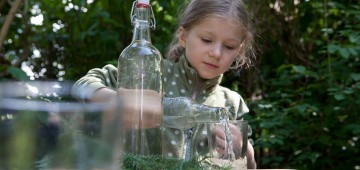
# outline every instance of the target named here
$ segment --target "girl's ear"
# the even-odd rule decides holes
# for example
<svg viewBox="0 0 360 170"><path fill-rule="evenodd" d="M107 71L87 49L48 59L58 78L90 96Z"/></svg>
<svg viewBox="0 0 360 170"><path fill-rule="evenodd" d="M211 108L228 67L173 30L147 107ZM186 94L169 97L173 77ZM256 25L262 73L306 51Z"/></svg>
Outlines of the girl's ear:
<svg viewBox="0 0 360 170"><path fill-rule="evenodd" d="M186 38L187 34L185 29L181 26L178 31L179 33L179 39L178 37L179 41L179 43L184 49L186 45Z"/></svg>

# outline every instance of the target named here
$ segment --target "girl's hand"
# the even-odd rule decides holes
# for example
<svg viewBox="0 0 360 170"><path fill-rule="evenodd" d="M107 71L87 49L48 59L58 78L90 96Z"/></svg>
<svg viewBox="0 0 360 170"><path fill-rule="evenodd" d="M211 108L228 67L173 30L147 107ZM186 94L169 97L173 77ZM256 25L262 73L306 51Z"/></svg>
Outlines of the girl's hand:
<svg viewBox="0 0 360 170"><path fill-rule="evenodd" d="M231 134L233 151L235 155L235 158L239 158L240 156L243 144L243 137L241 133L240 129L233 124L229 123L230 132ZM219 125L214 127L213 132L216 144L216 150L219 154L224 155L228 154L227 151L228 146L227 145L225 134L223 127L219 124Z"/></svg>
<svg viewBox="0 0 360 170"><path fill-rule="evenodd" d="M117 92L113 90L106 88L102 88L95 92L95 93L91 100L93 102L106 102L108 106L104 112L102 118L102 124L105 125L114 121L120 121L121 126L120 128L128 129L129 128L137 128L142 129L159 127L161 125L162 117L162 103L160 94L153 90L143 90L141 93L139 90L127 89L120 88ZM143 98L143 102L139 102L141 98Z"/></svg>
<svg viewBox="0 0 360 170"><path fill-rule="evenodd" d="M120 104L121 106L119 110L116 110L123 116L122 119L123 127L128 128L128 127L133 128L141 128L141 129L158 127L161 125L163 112L161 95L153 90L144 90L140 91L139 89L135 90L131 89L126 89L120 88L117 93L119 98Z"/></svg>

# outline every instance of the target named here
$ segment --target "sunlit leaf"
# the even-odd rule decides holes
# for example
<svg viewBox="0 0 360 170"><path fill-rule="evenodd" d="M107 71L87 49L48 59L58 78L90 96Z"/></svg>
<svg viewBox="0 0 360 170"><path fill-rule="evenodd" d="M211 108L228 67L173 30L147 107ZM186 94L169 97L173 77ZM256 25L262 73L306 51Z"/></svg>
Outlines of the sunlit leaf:
<svg viewBox="0 0 360 170"><path fill-rule="evenodd" d="M351 55L356 56L358 55L358 53L356 49L354 48L350 48L348 49Z"/></svg>
<svg viewBox="0 0 360 170"><path fill-rule="evenodd" d="M348 50L344 48L340 48L339 51L341 56L346 59L349 58L350 54Z"/></svg>
<svg viewBox="0 0 360 170"><path fill-rule="evenodd" d="M360 82L357 82L355 85L356 88L360 89Z"/></svg>
<svg viewBox="0 0 360 170"><path fill-rule="evenodd" d="M344 93L347 94L353 94L354 92L355 91L351 89L348 89L344 90Z"/></svg>
<svg viewBox="0 0 360 170"><path fill-rule="evenodd" d="M322 29L321 30L321 31L328 34L331 34L335 31L331 28L324 28Z"/></svg>
<svg viewBox="0 0 360 170"><path fill-rule="evenodd" d="M25 72L19 68L11 66L6 70L16 79L19 80L28 80L29 78Z"/></svg>
<svg viewBox="0 0 360 170"><path fill-rule="evenodd" d="M355 34L351 34L349 37L349 39L351 43L355 43L359 41L359 36Z"/></svg>
<svg viewBox="0 0 360 170"><path fill-rule="evenodd" d="M306 68L303 66L294 66L292 67L294 71L301 74L305 74Z"/></svg>
<svg viewBox="0 0 360 170"><path fill-rule="evenodd" d="M358 81L360 80L360 73L351 73L350 75L353 80Z"/></svg>
<svg viewBox="0 0 360 170"><path fill-rule="evenodd" d="M334 44L329 44L327 47L329 53L332 54L339 50L339 46Z"/></svg>
<svg viewBox="0 0 360 170"><path fill-rule="evenodd" d="M360 134L360 124L348 124L350 125L346 125L346 128L352 131L354 133L352 134L358 135L356 134Z"/></svg>
<svg viewBox="0 0 360 170"><path fill-rule="evenodd" d="M334 95L335 99L338 100L344 100L345 98L346 97L342 94L338 94Z"/></svg>

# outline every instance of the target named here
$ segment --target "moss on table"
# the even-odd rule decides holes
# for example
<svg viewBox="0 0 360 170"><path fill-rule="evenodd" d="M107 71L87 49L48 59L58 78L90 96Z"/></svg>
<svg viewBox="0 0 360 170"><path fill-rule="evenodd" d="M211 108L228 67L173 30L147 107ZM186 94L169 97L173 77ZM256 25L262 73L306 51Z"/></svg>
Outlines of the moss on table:
<svg viewBox="0 0 360 170"><path fill-rule="evenodd" d="M162 156L158 156L154 155L152 156L148 156L129 154L128 153L123 155L123 169L128 170L140 169L143 170L176 170L206 170L210 169L219 170L227 170L231 168L227 167L209 167L208 165L204 164L203 165L203 160L195 158L188 160L179 159L173 158L165 158Z"/></svg>

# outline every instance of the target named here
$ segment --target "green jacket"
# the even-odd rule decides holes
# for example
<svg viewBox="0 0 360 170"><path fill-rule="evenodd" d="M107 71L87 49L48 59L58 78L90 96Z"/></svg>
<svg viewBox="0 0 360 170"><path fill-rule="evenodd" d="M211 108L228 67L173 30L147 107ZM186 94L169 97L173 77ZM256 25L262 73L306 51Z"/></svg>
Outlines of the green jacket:
<svg viewBox="0 0 360 170"><path fill-rule="evenodd" d="M185 158L188 156L199 156L204 155L204 151L202 148L207 146L203 144L206 139L206 129L204 125L200 125L189 129L179 129L162 127L163 135L163 155L171 157L181 158ZM229 109L229 119L238 119L248 112L249 110L241 96L237 93L225 87L219 85L222 79L222 75L218 77L207 81L202 84L199 91L196 92L195 98L196 102L202 104L214 107L223 107ZM167 60L163 60L163 66L162 70L163 74L163 79L164 97L180 97L180 96L192 98L198 78L196 71L190 67L188 62L183 55L177 63L173 63ZM112 65L107 65L100 69L97 68L90 70L85 76L81 78L75 83L73 92L78 96L83 98L90 97L93 92L100 88L108 87L114 90L116 89L117 77L117 68ZM86 87L87 90L80 93L76 94L81 87ZM164 109L164 116L171 116ZM186 141L191 138L191 143Z"/></svg>

